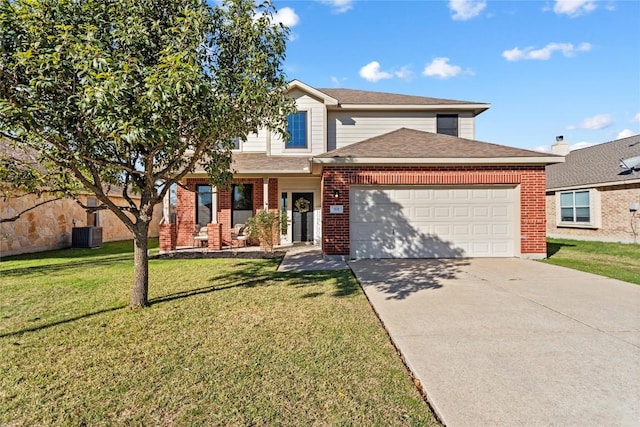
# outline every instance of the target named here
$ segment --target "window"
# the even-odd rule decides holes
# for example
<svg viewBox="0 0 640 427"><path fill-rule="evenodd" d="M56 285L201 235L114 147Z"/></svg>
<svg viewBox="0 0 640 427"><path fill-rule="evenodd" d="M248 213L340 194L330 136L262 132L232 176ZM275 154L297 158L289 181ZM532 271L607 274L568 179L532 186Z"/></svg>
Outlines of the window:
<svg viewBox="0 0 640 427"><path fill-rule="evenodd" d="M232 151L233 150L240 150L241 139L238 137L233 137L231 141L233 145Z"/></svg>
<svg viewBox="0 0 640 427"><path fill-rule="evenodd" d="M437 133L455 136L458 136L458 114L450 114L442 115L437 115Z"/></svg>
<svg viewBox="0 0 640 427"><path fill-rule="evenodd" d="M209 185L196 185L196 223L199 228L206 226L211 222L212 218L212 187Z"/></svg>
<svg viewBox="0 0 640 427"><path fill-rule="evenodd" d="M307 148L307 111L301 111L294 114L289 115L287 119L287 129L290 139L286 143L286 148Z"/></svg>
<svg viewBox="0 0 640 427"><path fill-rule="evenodd" d="M232 227L234 227L238 224L246 224L246 222L253 214L253 184L242 184L240 185L233 185L232 192Z"/></svg>
<svg viewBox="0 0 640 427"><path fill-rule="evenodd" d="M590 195L588 190L578 191L562 192L560 195L560 218L561 222L588 223L591 221L590 210Z"/></svg>

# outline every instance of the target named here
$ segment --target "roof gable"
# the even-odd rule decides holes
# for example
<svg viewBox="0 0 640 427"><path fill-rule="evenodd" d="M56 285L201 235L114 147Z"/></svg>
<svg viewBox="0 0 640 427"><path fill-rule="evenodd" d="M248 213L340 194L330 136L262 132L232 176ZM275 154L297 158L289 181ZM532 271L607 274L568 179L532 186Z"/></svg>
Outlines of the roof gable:
<svg viewBox="0 0 640 427"><path fill-rule="evenodd" d="M640 134L634 136L603 143L570 152L565 158L565 163L548 166L546 172L548 189L579 187L586 186L640 179L640 173L635 172L635 174L628 170L620 167L620 161L631 157L640 156Z"/></svg>
<svg viewBox="0 0 640 427"><path fill-rule="evenodd" d="M338 105L338 101L334 98L329 95L314 88L298 80L294 80L288 83L288 88L289 92L295 89L298 89L318 99L323 101L325 105Z"/></svg>

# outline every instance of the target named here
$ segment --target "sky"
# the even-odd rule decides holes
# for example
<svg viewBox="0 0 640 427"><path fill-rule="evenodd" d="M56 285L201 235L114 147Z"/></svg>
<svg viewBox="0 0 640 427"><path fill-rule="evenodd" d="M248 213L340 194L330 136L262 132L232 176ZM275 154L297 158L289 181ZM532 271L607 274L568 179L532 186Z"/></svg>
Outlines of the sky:
<svg viewBox="0 0 640 427"><path fill-rule="evenodd" d="M547 152L559 134L575 149L640 133L640 0L555 0L544 1L439 0L390 1L341 0L274 0L278 12L274 19L291 28L284 67L288 80L296 79L317 88L338 87L487 103L492 107L476 118L476 140Z"/></svg>

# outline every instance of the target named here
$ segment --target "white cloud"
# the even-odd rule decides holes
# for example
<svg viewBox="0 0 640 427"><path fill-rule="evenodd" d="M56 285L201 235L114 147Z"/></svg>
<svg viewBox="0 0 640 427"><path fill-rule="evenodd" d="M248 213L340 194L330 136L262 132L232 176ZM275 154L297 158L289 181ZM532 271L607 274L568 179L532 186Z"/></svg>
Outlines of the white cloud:
<svg viewBox="0 0 640 427"><path fill-rule="evenodd" d="M394 77L391 73L380 70L380 63L376 61L372 61L360 69L359 75L366 80L372 82L376 82L383 79L388 79Z"/></svg>
<svg viewBox="0 0 640 427"><path fill-rule="evenodd" d="M640 113L637 113L632 120L632 122L640 122Z"/></svg>
<svg viewBox="0 0 640 427"><path fill-rule="evenodd" d="M426 65L424 69L422 74L428 77L435 77L445 79L456 76L462 72L461 67L456 65L449 65L449 58L443 57L439 57L434 59L431 63Z"/></svg>
<svg viewBox="0 0 640 427"><path fill-rule="evenodd" d="M613 122L609 114L600 114L584 119L578 127L578 128L592 130L598 130L606 128L612 125Z"/></svg>
<svg viewBox="0 0 640 427"><path fill-rule="evenodd" d="M412 70L411 70L409 66L403 66L398 70L394 72L394 75L398 78L403 80L408 81L412 80L414 74Z"/></svg>
<svg viewBox="0 0 640 427"><path fill-rule="evenodd" d="M336 87L341 87L343 82L347 80L347 77L339 78L335 76L331 76L331 80L332 84Z"/></svg>
<svg viewBox="0 0 640 427"><path fill-rule="evenodd" d="M334 13L344 13L348 11L353 8L353 4L354 0L320 0L321 3L331 6Z"/></svg>
<svg viewBox="0 0 640 427"><path fill-rule="evenodd" d="M570 151L576 150L588 147L595 145L594 143L586 142L582 141L584 142L579 142L575 144L570 145Z"/></svg>
<svg viewBox="0 0 640 427"><path fill-rule="evenodd" d="M473 18L479 15L486 6L486 0L449 0L448 6L450 10L454 12L452 19L465 21Z"/></svg>
<svg viewBox="0 0 640 427"><path fill-rule="evenodd" d="M571 17L575 17L591 12L597 8L596 4L596 0L556 0L553 9L556 14L565 14Z"/></svg>
<svg viewBox="0 0 640 427"><path fill-rule="evenodd" d="M543 146L539 146L532 149L535 151L547 153L551 153L551 149L550 145L545 145Z"/></svg>
<svg viewBox="0 0 640 427"><path fill-rule="evenodd" d="M582 43L576 47L571 43L550 43L543 48L537 49L530 47L522 49L516 47L510 50L503 51L502 56L509 61L530 60L549 60L554 51L559 51L566 57L571 57L576 55L577 53L590 51L592 47L590 43Z"/></svg>
<svg viewBox="0 0 640 427"><path fill-rule="evenodd" d="M569 150L570 151L571 151L595 145L596 144L588 142L582 141L584 142L580 142L570 145ZM539 146L532 149L535 151L547 153L551 153L552 152L551 147L551 145L542 145L544 146Z"/></svg>
<svg viewBox="0 0 640 427"><path fill-rule="evenodd" d="M616 139L620 139L625 138L632 136L636 134L637 133L629 129L625 129L621 131L620 131L617 136Z"/></svg>
<svg viewBox="0 0 640 427"><path fill-rule="evenodd" d="M295 26L299 23L299 17L293 9L289 7L284 7L276 12L273 17L273 23L277 24L281 24L287 27L291 28Z"/></svg>

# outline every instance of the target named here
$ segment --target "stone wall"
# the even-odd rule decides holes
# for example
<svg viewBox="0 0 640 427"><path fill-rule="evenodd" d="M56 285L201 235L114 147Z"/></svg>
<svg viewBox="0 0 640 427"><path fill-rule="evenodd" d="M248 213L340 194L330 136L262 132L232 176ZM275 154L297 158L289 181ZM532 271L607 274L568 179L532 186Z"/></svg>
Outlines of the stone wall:
<svg viewBox="0 0 640 427"><path fill-rule="evenodd" d="M88 218L87 212L72 199L63 199L42 205L24 214L17 220L13 222L0 223L0 256L6 256L69 247L71 246L71 235L74 219L77 226L86 226ZM132 239L132 235L124 225L111 211L104 210L98 212L98 223L103 229L103 241L111 241ZM44 200L31 195L27 195L22 197L0 200L0 217L5 218L10 217ZM157 237L159 233L159 222L162 215L162 205L158 204L154 210L154 217L149 232L150 237ZM123 204L124 200L120 197L112 196L116 204ZM81 196L80 200L86 204L86 196Z"/></svg>

